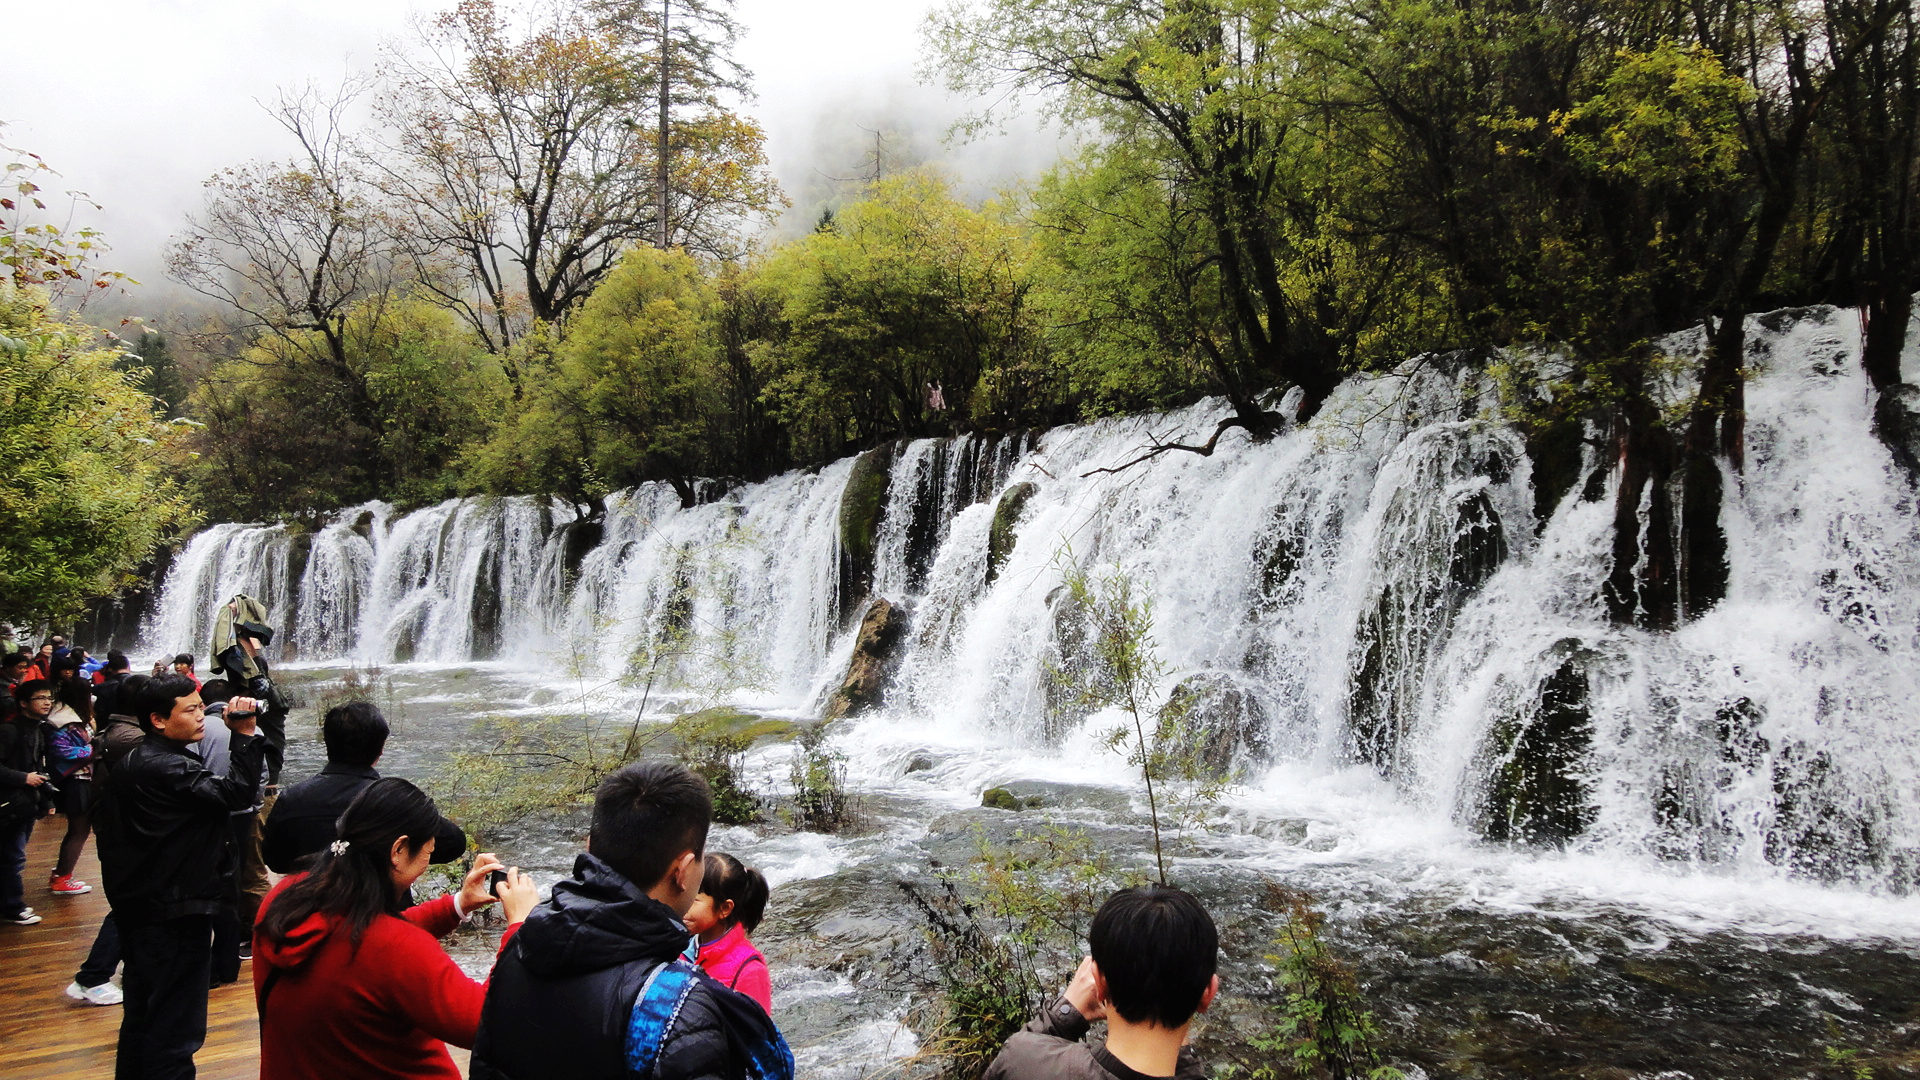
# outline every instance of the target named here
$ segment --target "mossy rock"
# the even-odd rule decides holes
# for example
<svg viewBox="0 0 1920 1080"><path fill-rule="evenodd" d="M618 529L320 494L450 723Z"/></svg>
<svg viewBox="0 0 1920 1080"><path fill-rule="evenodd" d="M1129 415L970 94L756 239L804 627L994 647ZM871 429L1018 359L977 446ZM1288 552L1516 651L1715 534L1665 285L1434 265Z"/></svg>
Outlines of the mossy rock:
<svg viewBox="0 0 1920 1080"><path fill-rule="evenodd" d="M1010 486L1002 493L996 505L989 534L986 581L989 585L996 579L1000 568L1011 554L1017 541L1016 531L1023 509L1037 491L1037 486L1031 482L1023 481Z"/></svg>
<svg viewBox="0 0 1920 1080"><path fill-rule="evenodd" d="M861 454L852 468L842 495L839 520L840 564L839 616L844 622L870 591L877 548L878 529L885 512L887 495L895 453L893 444L887 443Z"/></svg>
<svg viewBox="0 0 1920 1080"><path fill-rule="evenodd" d="M1040 796L1020 796L1005 787L994 787L983 792L981 804L984 807L1016 812L1044 805L1044 798Z"/></svg>
<svg viewBox="0 0 1920 1080"><path fill-rule="evenodd" d="M792 720L758 715L729 706L718 706L683 716L676 723L698 728L710 735L742 738L751 743L762 741L790 742L800 733L801 725Z"/></svg>

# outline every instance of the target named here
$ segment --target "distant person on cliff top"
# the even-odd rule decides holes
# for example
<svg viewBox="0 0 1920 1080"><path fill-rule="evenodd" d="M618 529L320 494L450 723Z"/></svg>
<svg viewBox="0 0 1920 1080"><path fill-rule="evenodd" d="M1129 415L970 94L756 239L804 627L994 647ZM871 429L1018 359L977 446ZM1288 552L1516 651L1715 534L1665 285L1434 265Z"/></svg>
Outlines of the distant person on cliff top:
<svg viewBox="0 0 1920 1080"><path fill-rule="evenodd" d="M983 1080L1138 1080L1144 1076L1199 1080L1206 1071L1186 1040L1193 1015L1208 1009L1217 992L1217 931L1211 917L1193 897L1178 889L1151 885L1118 891L1098 910L1089 932L1090 951L1062 995L1010 1039L983 1076ZM1103 1018L1109 1023L1105 1043L1096 1048L1083 1041L1092 1022Z"/></svg>
<svg viewBox="0 0 1920 1080"><path fill-rule="evenodd" d="M262 844L265 865L276 873L289 874L305 869L310 861L334 839L336 820L357 795L381 776L374 767L382 755L390 729L379 708L363 700L335 706L323 716L322 733L328 760L318 775L287 788L279 796L265 822ZM431 861L436 864L454 862L465 854L466 839L462 829L442 817Z"/></svg>

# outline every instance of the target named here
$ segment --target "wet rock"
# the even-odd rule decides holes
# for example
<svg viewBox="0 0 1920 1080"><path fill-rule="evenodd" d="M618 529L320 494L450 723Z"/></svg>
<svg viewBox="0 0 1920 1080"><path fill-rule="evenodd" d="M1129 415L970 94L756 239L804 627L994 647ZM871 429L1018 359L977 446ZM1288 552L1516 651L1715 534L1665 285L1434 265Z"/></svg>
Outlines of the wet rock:
<svg viewBox="0 0 1920 1080"><path fill-rule="evenodd" d="M746 739L751 743L762 742L789 742L798 736L802 725L794 721L776 717L769 717L745 711L729 706L720 706L699 711L680 718L677 723L694 727L710 736L734 737Z"/></svg>
<svg viewBox="0 0 1920 1080"><path fill-rule="evenodd" d="M879 704L890 680L899 642L904 635L908 621L905 611L884 598L877 598L868 609L862 621L847 673L840 686L829 700L824 716L828 720L861 713Z"/></svg>
<svg viewBox="0 0 1920 1080"><path fill-rule="evenodd" d="M870 593L880 522L884 515L895 452L893 444L888 443L863 453L855 462L842 493L839 520L839 555L840 559L839 616L844 621Z"/></svg>
<svg viewBox="0 0 1920 1080"><path fill-rule="evenodd" d="M1874 408L1874 426L1876 433L1887 446L1897 462L1911 474L1920 476L1920 386L1901 384L1890 388L1881 394Z"/></svg>
<svg viewBox="0 0 1920 1080"><path fill-rule="evenodd" d="M1563 642L1561 648L1570 654L1540 688L1537 705L1530 716L1505 718L1495 726L1481 757L1487 774L1478 826L1489 840L1560 844L1583 832L1594 816L1589 782L1583 774L1592 738L1586 662L1576 643Z"/></svg>
<svg viewBox="0 0 1920 1080"><path fill-rule="evenodd" d="M569 520L559 526L563 566L569 578L577 574L586 555L598 547L604 538L604 522L601 518Z"/></svg>
<svg viewBox="0 0 1920 1080"><path fill-rule="evenodd" d="M981 803L983 807L1017 812L1046 805L1046 799L1040 795L1021 796L1004 787L994 787L983 792Z"/></svg>
<svg viewBox="0 0 1920 1080"><path fill-rule="evenodd" d="M996 579L1000 568L1013 551L1017 538L1016 529L1025 506L1037 491L1037 485L1024 481L1008 487L996 504L988 540L988 552L985 581L990 584Z"/></svg>
<svg viewBox="0 0 1920 1080"><path fill-rule="evenodd" d="M1245 771L1249 766L1270 760L1270 717L1256 696L1229 672L1208 670L1191 675L1175 687L1162 707L1156 741L1161 742L1176 732L1181 738L1180 750L1191 755L1195 764L1209 776L1225 780Z"/></svg>
<svg viewBox="0 0 1920 1080"><path fill-rule="evenodd" d="M905 768L904 773L908 774L929 771L933 768L934 764L931 758L925 755L916 755Z"/></svg>

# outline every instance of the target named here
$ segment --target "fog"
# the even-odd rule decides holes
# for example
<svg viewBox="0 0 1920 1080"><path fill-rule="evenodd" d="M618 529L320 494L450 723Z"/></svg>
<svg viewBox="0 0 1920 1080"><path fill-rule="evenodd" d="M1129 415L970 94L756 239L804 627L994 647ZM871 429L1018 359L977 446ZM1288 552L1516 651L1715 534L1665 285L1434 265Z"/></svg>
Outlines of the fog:
<svg viewBox="0 0 1920 1080"><path fill-rule="evenodd" d="M337 85L347 73L375 68L383 43L406 41L411 20L451 4L340 0L321 5L278 0L106 0L93 4L31 5L11 14L8 87L0 100L1 142L39 154L61 174L44 184L48 204L64 215L64 191L83 191L100 209L78 203L73 220L101 228L114 249L102 262L143 282L109 307L157 312L183 300L165 278L162 252L184 215L200 206L203 182L224 166L290 155L289 139L263 108L284 87ZM976 105L916 80L927 0L847 0L802 4L772 0L738 0L737 13L746 30L736 57L753 72L757 99L742 108L764 125L773 170L794 205L771 235L799 234L875 167L876 147L882 169L930 162L945 167L976 198L1043 168L1059 154L1062 138L1030 116L1015 118L1001 135L955 144L944 138L949 125Z"/></svg>

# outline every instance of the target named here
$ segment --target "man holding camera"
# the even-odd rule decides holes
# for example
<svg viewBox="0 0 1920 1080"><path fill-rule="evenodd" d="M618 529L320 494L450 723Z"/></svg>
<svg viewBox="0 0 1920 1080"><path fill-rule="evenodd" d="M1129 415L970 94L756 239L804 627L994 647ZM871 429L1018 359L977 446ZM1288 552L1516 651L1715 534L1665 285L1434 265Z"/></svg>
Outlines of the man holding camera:
<svg viewBox="0 0 1920 1080"><path fill-rule="evenodd" d="M148 684L138 706L147 734L112 770L102 796L99 848L105 889L122 940L124 1009L116 1062L116 1080L171 1080L195 1076L193 1058L206 1036L212 921L227 896L229 815L252 806L259 797L266 740L257 731L258 701L245 697L232 699L222 719L230 734L230 767L224 777L216 776L190 748L205 736L205 705L190 679L167 675Z"/></svg>

